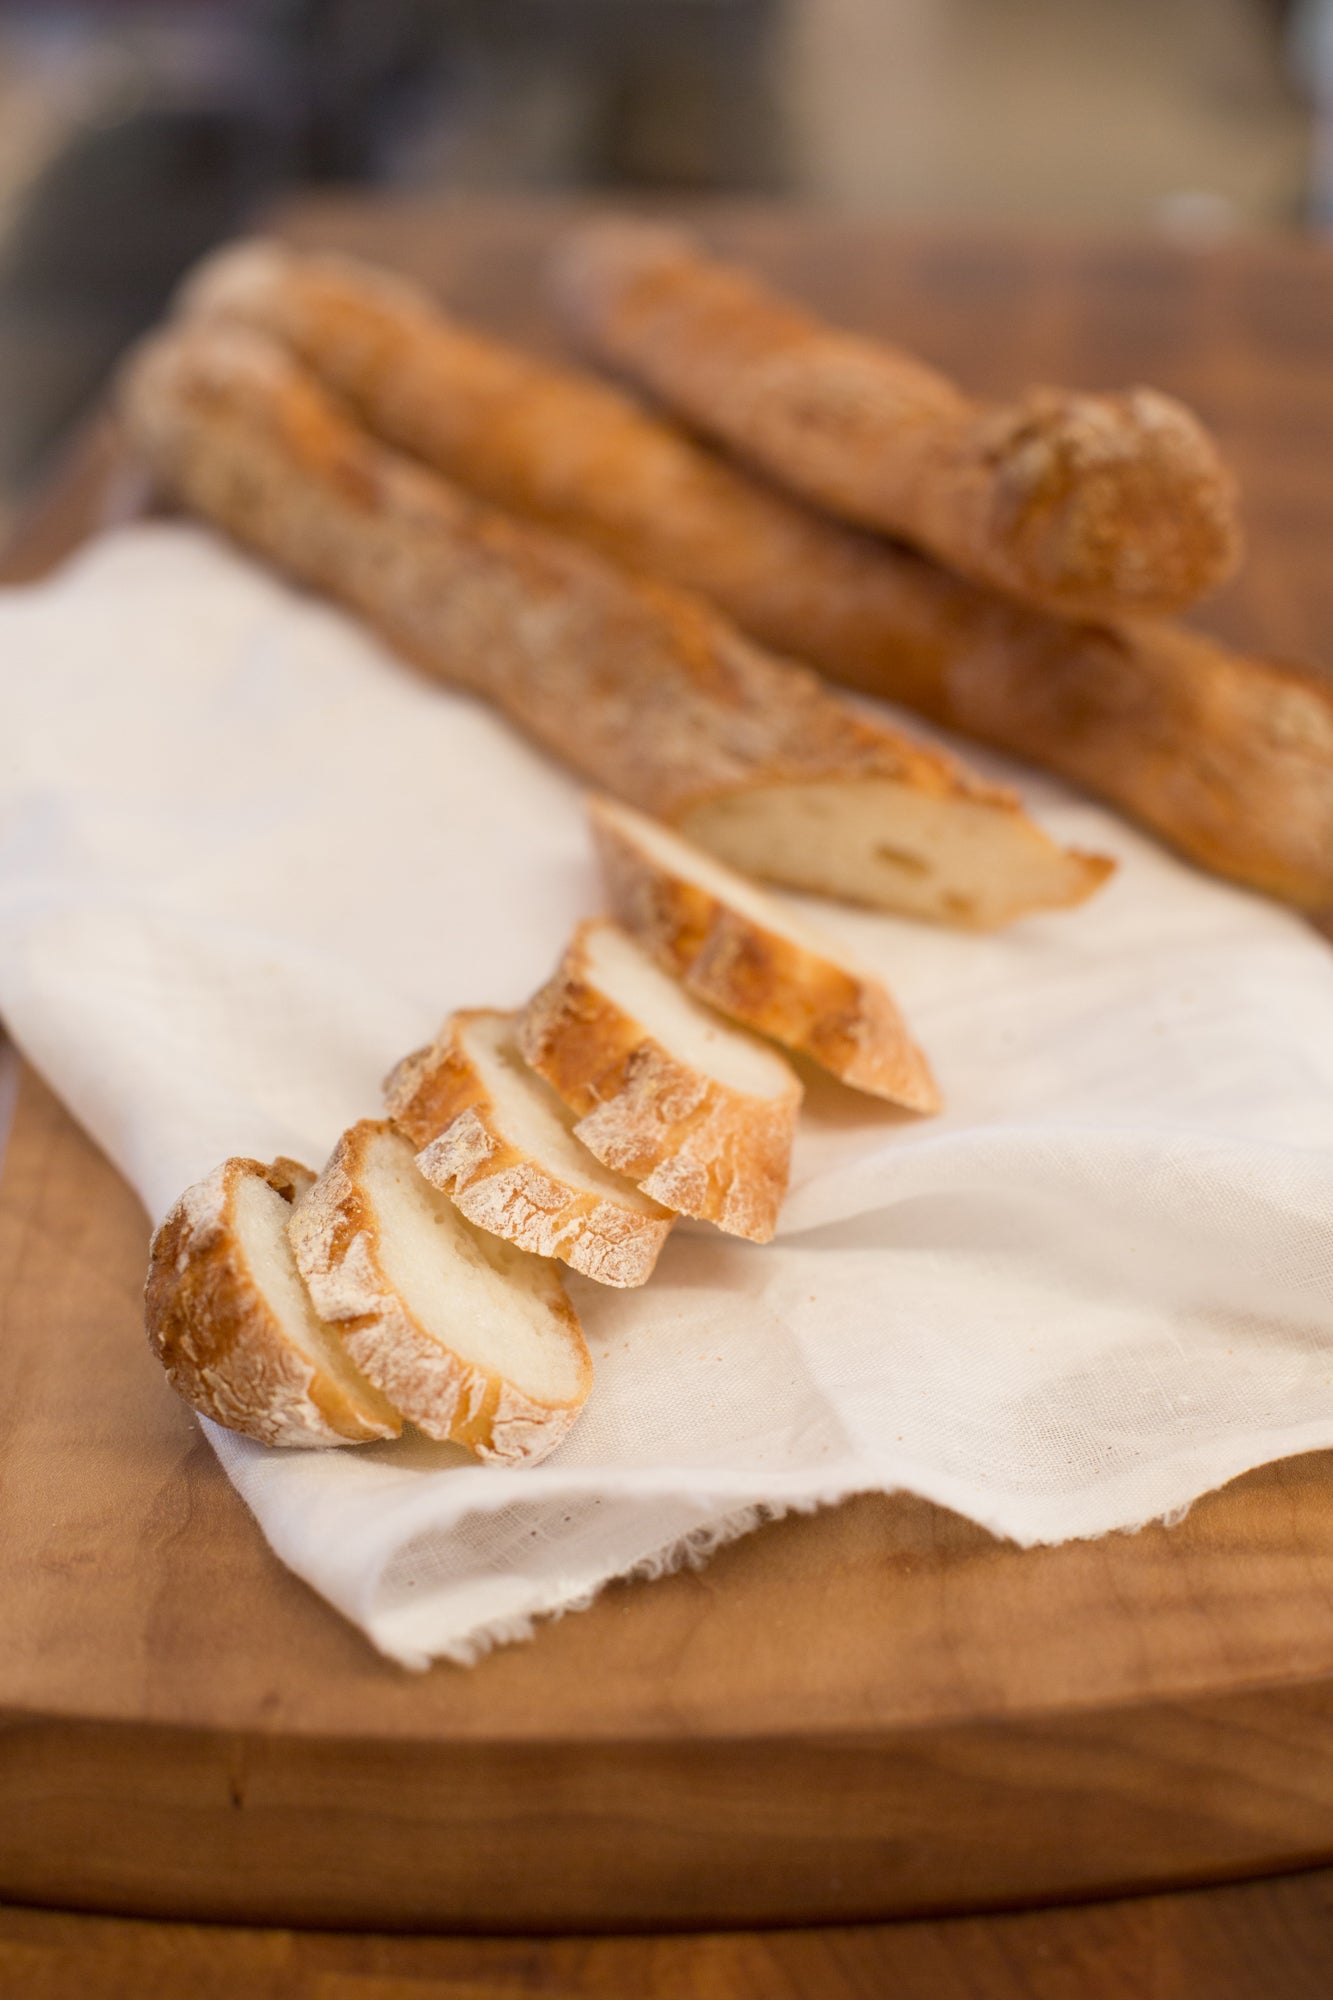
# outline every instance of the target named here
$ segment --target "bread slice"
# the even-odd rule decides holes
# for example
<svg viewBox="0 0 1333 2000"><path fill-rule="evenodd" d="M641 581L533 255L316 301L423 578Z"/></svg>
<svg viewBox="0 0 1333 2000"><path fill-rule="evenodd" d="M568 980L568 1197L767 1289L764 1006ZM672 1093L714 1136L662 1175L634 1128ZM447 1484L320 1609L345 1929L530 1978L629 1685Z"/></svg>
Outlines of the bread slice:
<svg viewBox="0 0 1333 2000"><path fill-rule="evenodd" d="M524 1063L515 1036L515 1016L492 1010L469 1010L453 1014L434 1043L403 1060L386 1084L386 1111L395 1124L418 1147L417 1166L476 1225L538 1255L557 1258L596 1281L617 1287L641 1286L650 1275L675 1217L624 1179L601 1166L573 1134L574 1116L551 1088Z"/></svg>
<svg viewBox="0 0 1333 2000"><path fill-rule="evenodd" d="M688 997L617 924L595 919L579 926L555 974L519 1017L518 1041L524 1057L577 1114L576 1135L600 1161L633 1179L653 1199L678 1212L713 1222L724 1230L759 1242L771 1239L787 1181L802 1086L784 1058Z"/></svg>
<svg viewBox="0 0 1333 2000"><path fill-rule="evenodd" d="M335 1330L319 1318L297 1272L288 1239L288 1222L316 1179L308 1168L281 1158L271 1165L233 1156L179 1198L153 1237L145 1296L147 1337L178 1393L198 1411L226 1427L275 1446L329 1446L393 1437L401 1431L401 1415L355 1367Z"/></svg>
<svg viewBox="0 0 1333 2000"><path fill-rule="evenodd" d="M429 1437L461 1443L483 1460L510 1465L533 1463L547 1456L568 1433L589 1393L593 1373L581 1326L553 1264L527 1255L475 1226L417 1171L412 1144L388 1121L363 1120L346 1132L313 1189L292 1217L291 1239L298 1267L321 1314L338 1323L348 1351L370 1379Z"/></svg>
<svg viewBox="0 0 1333 2000"><path fill-rule="evenodd" d="M811 1058L850 1086L924 1114L939 1110L941 1099L926 1057L914 1043L888 988L762 890L661 824L609 798L593 798L588 809L613 916L692 994L735 1020Z"/></svg>

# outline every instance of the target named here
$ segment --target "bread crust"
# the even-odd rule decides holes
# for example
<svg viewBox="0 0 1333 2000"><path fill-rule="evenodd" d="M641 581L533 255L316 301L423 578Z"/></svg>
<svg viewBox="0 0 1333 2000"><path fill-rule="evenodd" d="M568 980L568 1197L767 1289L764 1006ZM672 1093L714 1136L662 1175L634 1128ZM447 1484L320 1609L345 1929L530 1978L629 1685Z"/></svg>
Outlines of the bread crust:
<svg viewBox="0 0 1333 2000"><path fill-rule="evenodd" d="M502 1110L468 1050L464 1036L470 1023L488 1017L488 1010L462 1010L448 1018L435 1042L402 1060L385 1086L385 1112L418 1150L417 1166L430 1183L448 1195L470 1222L537 1255L557 1259L602 1284L625 1288L641 1286L650 1276L675 1217L626 1188L624 1200L581 1187L562 1175L557 1165L533 1156L506 1137Z"/></svg>
<svg viewBox="0 0 1333 2000"><path fill-rule="evenodd" d="M942 1101L926 1057L913 1040L890 992L877 977L857 972L767 926L666 862L639 840L621 808L593 798L588 811L612 914L687 989L728 1017L812 1059L848 1085L922 1114L938 1112Z"/></svg>
<svg viewBox="0 0 1333 2000"><path fill-rule="evenodd" d="M345 1344L358 1366L412 1423L435 1440L460 1443L482 1461L512 1466L536 1463L555 1449L573 1426L591 1388L592 1370L579 1319L551 1266L548 1305L565 1328L580 1363L580 1388L570 1401L548 1404L533 1398L500 1375L449 1350L420 1325L383 1269L379 1217L365 1183L369 1150L378 1136L395 1131L390 1122L366 1119L345 1131L329 1161L292 1221L290 1234L297 1265L322 1316L338 1324Z"/></svg>
<svg viewBox="0 0 1333 2000"><path fill-rule="evenodd" d="M572 235L557 263L557 288L571 322L590 349L804 498L851 522L909 540L961 574L1051 610L1081 618L1162 615L1181 610L1227 577L1241 553L1234 482L1197 418L1173 399L1141 387L1120 395L1087 395L1046 387L1031 388L1013 405L979 406L936 371L892 347L836 330L736 267L708 257L680 231L622 220L597 222Z"/></svg>
<svg viewBox="0 0 1333 2000"><path fill-rule="evenodd" d="M703 807L814 780L892 782L910 795L980 811L1013 861L1013 895L1006 913L1079 901L1102 881L1108 862L1063 851L1027 818L1016 795L975 778L948 757L860 714L809 671L767 655L693 597L619 572L589 550L485 508L367 437L278 345L245 328L202 322L160 336L139 353L124 382L123 405L131 439L168 491L299 578L347 602L425 669L490 701L538 743L598 785L679 823Z"/></svg>
<svg viewBox="0 0 1333 2000"><path fill-rule="evenodd" d="M939 719L1008 751L1049 765L1114 803L1205 867L1320 916L1333 911L1333 680L1321 670L1235 654L1199 633L1166 625L1028 629L1016 644L1003 618L988 620L973 647L942 664L932 708Z"/></svg>
<svg viewBox="0 0 1333 2000"><path fill-rule="evenodd" d="M307 1192L316 1179L309 1169L281 1158L268 1167L255 1160L233 1156L181 1195L154 1235L145 1290L145 1322L149 1342L177 1392L197 1411L222 1425L270 1445L314 1447L363 1442L399 1435L401 1420L367 1382L360 1398L295 1350L251 1273L237 1234L234 1205L238 1184L248 1175L262 1179L289 1203Z"/></svg>
<svg viewBox="0 0 1333 2000"><path fill-rule="evenodd" d="M846 684L917 707L936 720L1043 764L1091 788L1205 867L1316 912L1333 910L1333 689L1327 677L1228 652L1203 636L1140 620L1115 630L1050 617L973 585L899 546L839 525L744 472L595 378L527 356L446 318L417 290L350 260L298 256L275 245L247 245L210 258L197 279L196 309L234 314L284 339L386 439L495 502L591 541L615 560L705 594L763 644L803 658Z"/></svg>
<svg viewBox="0 0 1333 2000"><path fill-rule="evenodd" d="M524 1057L577 1114L576 1134L601 1162L631 1178L650 1198L679 1213L709 1221L725 1231L761 1243L771 1239L787 1183L802 1087L793 1071L787 1093L769 1100L737 1092L674 1056L598 986L587 956L587 942L597 923L580 925L551 980L535 995L519 1018L519 1041Z"/></svg>
<svg viewBox="0 0 1333 2000"><path fill-rule="evenodd" d="M492 504L589 543L627 569L661 578L714 601L763 643L822 664L821 653L861 643L872 663L885 642L894 644L894 549L814 512L714 453L601 378L525 353L447 315L425 293L377 267L342 256L299 254L272 240L253 239L214 252L189 277L178 304L189 316L234 321L279 341L351 408L371 433Z"/></svg>

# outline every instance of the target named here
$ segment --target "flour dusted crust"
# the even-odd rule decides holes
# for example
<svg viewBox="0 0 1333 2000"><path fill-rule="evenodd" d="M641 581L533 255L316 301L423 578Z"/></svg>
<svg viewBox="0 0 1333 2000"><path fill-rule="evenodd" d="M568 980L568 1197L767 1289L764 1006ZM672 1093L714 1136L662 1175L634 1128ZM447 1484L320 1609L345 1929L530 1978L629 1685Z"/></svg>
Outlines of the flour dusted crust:
<svg viewBox="0 0 1333 2000"><path fill-rule="evenodd" d="M282 1158L268 1165L234 1156L180 1196L154 1235L145 1293L145 1319L149 1342L177 1391L193 1408L224 1426L274 1446L329 1446L397 1436L402 1419L368 1381L342 1380L315 1365L295 1347L254 1275L238 1235L235 1206L239 1183L249 1175L263 1180L290 1204L303 1198L316 1179L309 1169Z"/></svg>
<svg viewBox="0 0 1333 2000"><path fill-rule="evenodd" d="M947 664L936 683L933 707L939 718L1013 753L1044 763L1112 802L1206 868L1323 917L1333 913L1333 678L1318 668L1237 654L1197 632L1161 624L1071 630L1053 620L1025 626L1016 641L1006 620L989 618L976 645Z"/></svg>
<svg viewBox="0 0 1333 2000"><path fill-rule="evenodd" d="M990 925L1030 910L1079 902L1102 882L1110 863L1062 849L1028 819L1015 795L972 776L950 758L860 714L810 672L763 652L695 598L619 571L588 549L492 511L371 439L278 344L244 327L203 320L157 337L139 352L125 379L122 399L129 436L166 490L302 580L344 600L426 670L491 702L537 742L602 788L641 804L743 866L752 851L780 853L793 885L940 919ZM852 810L820 840L775 844L767 821L817 788L833 786Z"/></svg>
<svg viewBox="0 0 1333 2000"><path fill-rule="evenodd" d="M896 349L831 328L743 271L711 258L680 232L640 222L610 219L574 233L557 264L557 287L571 321L592 350L801 496L852 522L910 540L963 575L1079 619L1156 615L1180 610L1227 577L1239 558L1235 486L1206 431L1183 405L1150 389L1105 396L1034 387L1014 405L978 406L939 373Z"/></svg>
<svg viewBox="0 0 1333 2000"><path fill-rule="evenodd" d="M549 1404L529 1395L499 1372L453 1352L423 1327L385 1271L382 1223L369 1181L369 1153L377 1137L395 1130L387 1121L363 1120L346 1132L292 1222L291 1238L297 1264L323 1317L338 1323L347 1349L359 1366L407 1418L430 1437L463 1445L483 1461L512 1466L535 1463L555 1449L574 1424L591 1388L592 1371L579 1320L553 1267L545 1267L544 1296L552 1323L562 1333L577 1363L578 1387L572 1398Z"/></svg>
<svg viewBox="0 0 1333 2000"><path fill-rule="evenodd" d="M448 1018L434 1043L404 1059L387 1080L385 1112L419 1150L416 1164L432 1185L449 1195L468 1220L532 1253L564 1262L600 1284L635 1288L648 1280L675 1217L624 1181L620 1186L588 1156L589 1175L604 1184L598 1192L573 1180L564 1162L513 1139L506 1129L505 1111L469 1045L468 1029L497 1019L489 1010L464 1010ZM552 1107L552 1116L565 1114L561 1104Z"/></svg>
<svg viewBox="0 0 1333 2000"><path fill-rule="evenodd" d="M298 253L274 241L255 239L228 246L205 259L188 281L179 303L185 313L236 322L278 341L349 406L372 434L492 504L592 544L625 568L663 579L710 599L764 644L824 666L831 649L874 663L885 646L901 650L901 617L893 586L903 553L789 499L596 376L519 350L458 319L395 275L349 257Z"/></svg>
<svg viewBox="0 0 1333 2000"><path fill-rule="evenodd" d="M193 304L268 328L354 405L370 429L496 503L588 540L620 563L702 593L764 645L807 660L835 679L919 709L936 720L1031 759L1088 786L1207 868L1316 912L1333 910L1333 686L1326 677L1229 652L1202 635L1141 619L1106 627L1054 617L956 575L896 543L846 527L786 496L593 377L518 352L445 316L412 287L350 260L300 256L274 245L242 245L207 262ZM1018 900L989 898L983 922L1059 897L1031 893L1040 858L1029 852L1006 862ZM965 921L966 910L945 908L942 896L960 886L898 879L893 907ZM1072 899L1090 875L1071 866L1065 880ZM1012 822L1001 838L1016 847L1020 828ZM1044 446L1025 459L1040 473ZM1102 449L1088 431L1083 456Z"/></svg>
<svg viewBox="0 0 1333 2000"><path fill-rule="evenodd" d="M596 923L580 925L552 979L534 996L520 1018L519 1041L525 1057L578 1115L577 1135L599 1160L635 1181L644 1192L669 1209L714 1223L725 1231L759 1242L771 1240L787 1182L802 1088L793 1071L784 1094L763 1098L734 1090L673 1054L601 989L589 962L588 946Z"/></svg>
<svg viewBox="0 0 1333 2000"><path fill-rule="evenodd" d="M634 811L604 799L592 799L589 814L612 915L693 994L741 1024L815 1060L848 1085L920 1113L938 1111L941 1098L926 1058L912 1039L892 995L880 980L821 950L813 931L807 944L784 933L780 910L767 923L749 905L760 892L740 881L731 895L715 862L702 881L683 842L678 860L667 855Z"/></svg>

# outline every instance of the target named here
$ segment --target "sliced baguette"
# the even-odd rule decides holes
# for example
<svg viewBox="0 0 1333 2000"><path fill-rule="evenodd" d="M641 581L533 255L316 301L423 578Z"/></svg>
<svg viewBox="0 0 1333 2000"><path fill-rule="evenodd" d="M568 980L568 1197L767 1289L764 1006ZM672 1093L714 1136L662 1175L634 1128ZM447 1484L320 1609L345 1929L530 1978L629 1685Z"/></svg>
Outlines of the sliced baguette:
<svg viewBox="0 0 1333 2000"><path fill-rule="evenodd" d="M771 1239L787 1181L802 1086L785 1059L692 1000L615 924L597 919L580 925L553 977L520 1016L518 1039L524 1057L578 1115L574 1133L600 1161L633 1179L656 1202L757 1242Z"/></svg>
<svg viewBox="0 0 1333 2000"><path fill-rule="evenodd" d="M343 600L424 669L493 703L520 729L593 782L658 814L738 866L793 886L950 922L992 927L1033 909L1080 903L1101 884L1112 863L1060 847L1028 818L1015 794L986 783L943 754L862 713L807 671L763 651L700 601L618 569L594 551L475 503L443 479L380 445L276 342L234 323L198 320L159 336L139 352L124 377L122 404L130 439L165 490L302 580Z"/></svg>
<svg viewBox="0 0 1333 2000"><path fill-rule="evenodd" d="M320 1313L338 1324L348 1351L370 1379L429 1437L461 1443L482 1460L511 1465L533 1463L547 1456L568 1433L589 1393L593 1371L581 1327L553 1263L532 1257L474 1226L418 1172L411 1143L387 1121L363 1120L343 1135L329 1163L292 1219L291 1239L296 1261Z"/></svg>
<svg viewBox="0 0 1333 2000"><path fill-rule="evenodd" d="M891 994L879 978L863 970L755 885L667 828L615 800L600 798L590 801L590 818L613 916L689 991L727 1016L809 1057L853 1087L923 1114L939 1110L941 1100L926 1057L913 1041Z"/></svg>
<svg viewBox="0 0 1333 2000"><path fill-rule="evenodd" d="M493 1010L468 1010L451 1015L434 1043L400 1062L386 1084L386 1112L419 1151L416 1164L431 1184L450 1196L470 1222L535 1254L556 1258L602 1284L635 1287L647 1281L675 1217L620 1176L605 1169L573 1134L574 1116L553 1090L524 1062L516 1041L514 1016Z"/></svg>
<svg viewBox="0 0 1333 2000"><path fill-rule="evenodd" d="M288 1222L316 1179L309 1169L282 1158L271 1166L234 1156L181 1195L153 1237L145 1296L147 1337L177 1391L192 1407L222 1425L273 1446L328 1446L394 1437L401 1431L401 1415L353 1364L335 1329L319 1319L297 1271L288 1240Z"/></svg>

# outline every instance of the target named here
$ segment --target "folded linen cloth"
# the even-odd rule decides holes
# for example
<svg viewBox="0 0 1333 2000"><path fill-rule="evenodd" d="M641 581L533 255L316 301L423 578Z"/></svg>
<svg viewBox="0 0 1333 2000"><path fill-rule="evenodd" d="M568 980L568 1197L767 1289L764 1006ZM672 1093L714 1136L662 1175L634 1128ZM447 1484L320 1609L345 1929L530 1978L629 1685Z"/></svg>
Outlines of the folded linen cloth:
<svg viewBox="0 0 1333 2000"><path fill-rule="evenodd" d="M1089 804L1023 773L1027 798L1061 838L1118 854L1122 872L1091 905L979 939L820 904L807 911L884 971L934 1062L949 1108L928 1122L814 1083L778 1241L761 1249L689 1224L674 1233L649 1288L617 1293L571 1279L597 1370L591 1404L560 1452L535 1470L483 1468L423 1439L323 1453L271 1451L205 1424L216 1453L280 1556L398 1660L470 1659L630 1572L653 1573L777 1514L872 1489L916 1491L1026 1544L1099 1534L1165 1515L1258 1462L1333 1443L1333 952L1295 916L1192 871ZM476 703L426 684L340 613L300 595L197 528L143 523L103 537L46 584L0 595L0 1012L15 1040L133 1183L154 1216L228 1152L323 1160L344 1124L377 1108L380 1077L458 1004L517 1004L550 971L569 926L599 905L578 787Z"/></svg>

